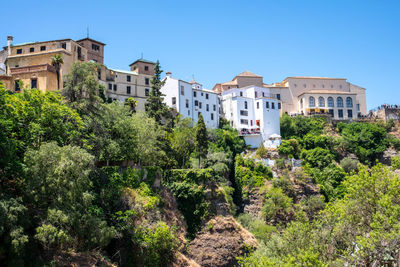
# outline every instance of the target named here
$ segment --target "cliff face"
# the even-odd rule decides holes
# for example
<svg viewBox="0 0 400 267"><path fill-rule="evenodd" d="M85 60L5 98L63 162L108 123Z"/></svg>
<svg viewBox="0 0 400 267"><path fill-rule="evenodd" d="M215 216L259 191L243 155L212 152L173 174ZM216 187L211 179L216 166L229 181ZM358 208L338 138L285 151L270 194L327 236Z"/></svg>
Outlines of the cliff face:
<svg viewBox="0 0 400 267"><path fill-rule="evenodd" d="M201 232L197 235L195 239L190 242L188 248L188 256L195 261L201 266L234 266L237 262L236 257L241 256L245 253L257 247L258 244L254 236L240 225L233 217L229 216L227 217L217 216L206 223Z"/></svg>

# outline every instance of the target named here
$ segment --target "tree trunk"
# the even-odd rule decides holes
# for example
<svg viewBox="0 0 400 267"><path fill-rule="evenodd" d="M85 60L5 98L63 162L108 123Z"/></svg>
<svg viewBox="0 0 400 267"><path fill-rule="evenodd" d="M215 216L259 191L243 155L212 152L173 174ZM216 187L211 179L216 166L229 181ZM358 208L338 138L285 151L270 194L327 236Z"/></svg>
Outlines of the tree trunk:
<svg viewBox="0 0 400 267"><path fill-rule="evenodd" d="M60 74L59 70L56 71L57 77L57 85L58 91L60 89L60 85L59 82L60 78Z"/></svg>

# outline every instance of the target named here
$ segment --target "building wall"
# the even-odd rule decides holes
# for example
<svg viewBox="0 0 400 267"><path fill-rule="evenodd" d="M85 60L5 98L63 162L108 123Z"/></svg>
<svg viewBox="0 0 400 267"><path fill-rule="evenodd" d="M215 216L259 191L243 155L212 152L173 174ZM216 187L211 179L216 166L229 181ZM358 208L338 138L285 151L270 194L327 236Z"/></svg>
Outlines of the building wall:
<svg viewBox="0 0 400 267"><path fill-rule="evenodd" d="M136 62L130 65L131 71L135 71L136 72L139 74L152 75L150 76L154 75L154 70L155 64L151 63L148 63L140 61L136 61ZM148 70L146 70L146 67L148 67Z"/></svg>
<svg viewBox="0 0 400 267"><path fill-rule="evenodd" d="M262 87L263 85L263 78L261 77L252 77L242 76L238 76L234 79L236 79L238 84L238 88L242 88L248 86L255 86Z"/></svg>
<svg viewBox="0 0 400 267"><path fill-rule="evenodd" d="M349 83L350 87L350 92L355 93L356 93L356 100L358 105L359 103L359 110L357 110L357 112L361 112L362 115L367 115L366 95L366 91L365 88Z"/></svg>
<svg viewBox="0 0 400 267"><path fill-rule="evenodd" d="M333 109L334 113L333 119L338 120L342 120L353 119L357 118L356 105L355 106L356 100L356 96L347 94L310 94L306 93L299 97L299 104L302 99L303 101L303 109L299 109L306 115L310 114L306 109L324 109L326 110ZM328 107L328 97L332 97L334 100L334 107ZM353 103L352 107L348 107L346 101L347 96L351 98ZM340 96L343 100L343 107L338 107L337 100ZM323 97L325 101L325 105L320 107L319 102L319 97ZM315 101L315 107L310 107L310 97L314 97ZM352 110L353 117L349 119L347 110ZM339 117L338 114L339 110L343 110L343 117Z"/></svg>
<svg viewBox="0 0 400 267"><path fill-rule="evenodd" d="M90 39L83 39L78 41L78 42L82 47L86 48L87 52L87 61L93 60L101 64L104 64L104 44L100 43ZM92 46L92 44L99 46L99 50L98 51L93 49Z"/></svg>

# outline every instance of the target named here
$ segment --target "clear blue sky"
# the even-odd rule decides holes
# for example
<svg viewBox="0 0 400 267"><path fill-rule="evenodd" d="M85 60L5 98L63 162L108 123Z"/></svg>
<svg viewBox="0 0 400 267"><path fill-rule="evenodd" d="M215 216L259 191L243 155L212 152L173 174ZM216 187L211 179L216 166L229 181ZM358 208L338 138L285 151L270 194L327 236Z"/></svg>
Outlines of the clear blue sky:
<svg viewBox="0 0 400 267"><path fill-rule="evenodd" d="M207 1L117 1L70 1L4 1L1 6L0 44L5 45L7 35L13 35L15 43L66 38L78 39L86 36L86 27L90 28L90 37L106 43L105 54L105 64L109 67L128 70L128 65L143 54L146 59L159 60L164 70L172 72L175 77L190 80L192 75L207 88L211 88L215 83L229 81L237 74L246 70L262 75L265 83L278 82L289 76L316 76L343 77L356 84L367 88L368 109L383 103L400 103L400 90L398 81L400 77L400 1L350 1L331 0L311 1L307 0L289 1Z"/></svg>

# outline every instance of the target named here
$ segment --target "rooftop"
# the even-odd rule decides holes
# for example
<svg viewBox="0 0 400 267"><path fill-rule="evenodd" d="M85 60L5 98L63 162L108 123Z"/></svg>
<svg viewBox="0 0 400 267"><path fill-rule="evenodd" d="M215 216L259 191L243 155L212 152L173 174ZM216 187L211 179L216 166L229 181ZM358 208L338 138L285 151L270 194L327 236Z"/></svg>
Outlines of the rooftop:
<svg viewBox="0 0 400 267"><path fill-rule="evenodd" d="M114 69L109 68L109 70L116 72L125 73L125 74L138 75L137 72L124 70Z"/></svg>
<svg viewBox="0 0 400 267"><path fill-rule="evenodd" d="M152 64L157 64L155 62L141 58L135 61L128 66L130 66L138 62L140 62Z"/></svg>
<svg viewBox="0 0 400 267"><path fill-rule="evenodd" d="M94 42L105 46L106 44L103 43L99 41L92 39L88 37L86 38L85 38L75 41L78 42L88 40Z"/></svg>
<svg viewBox="0 0 400 267"><path fill-rule="evenodd" d="M294 77L289 77L285 78L282 82L287 81L289 79L313 79L330 80L346 80L346 78L338 78L322 77L305 76L292 76Z"/></svg>
<svg viewBox="0 0 400 267"><path fill-rule="evenodd" d="M255 77L262 78L262 76L255 74L249 71L245 71L235 76L235 78L239 76L242 77Z"/></svg>

